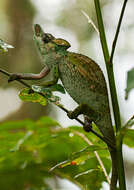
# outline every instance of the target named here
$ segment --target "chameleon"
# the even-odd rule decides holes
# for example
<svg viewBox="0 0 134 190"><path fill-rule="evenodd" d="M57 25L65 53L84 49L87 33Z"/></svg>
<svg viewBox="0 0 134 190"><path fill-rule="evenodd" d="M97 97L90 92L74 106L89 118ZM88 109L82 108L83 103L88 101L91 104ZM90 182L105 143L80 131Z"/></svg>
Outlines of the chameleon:
<svg viewBox="0 0 134 190"><path fill-rule="evenodd" d="M41 55L42 61L45 66L39 74L27 73L12 73L9 78L8 82L18 79L31 80L40 80L50 74L51 78L49 81L45 81L40 84L40 86L47 87L51 86L57 83L59 78L62 80L63 85L66 90L70 95L79 105L75 110L68 113L69 118L73 119L77 117L82 114L86 117L85 122L94 122L99 128L102 134L110 140L110 138L112 142L114 138L114 133L111 120L109 105L107 90L105 79L103 73L97 63L90 58L84 55L68 51L68 48L71 46L70 43L65 40L60 38L56 38L52 35L44 32L40 25L36 24L34 26L34 36L33 38ZM85 126L85 130L89 130Z"/></svg>
<svg viewBox="0 0 134 190"><path fill-rule="evenodd" d="M42 82L40 85L44 87L48 87L53 85L57 83L60 78L64 87L71 97L78 103L78 107L68 113L69 118L74 119L78 117L82 113L85 117L85 130L90 132L90 126L93 121L98 127L103 136L107 139L115 146L115 137L111 119L110 112L108 96L107 87L104 75L98 64L90 58L84 55L72 52L68 50L71 46L69 42L65 40L60 38L55 38L51 33L45 33L39 24L34 24L34 36L33 38L38 49L41 55L44 66L40 73L36 74L30 73L12 73L8 80L10 82L17 79L32 80L39 80L46 77L48 74L52 77L47 81Z"/></svg>

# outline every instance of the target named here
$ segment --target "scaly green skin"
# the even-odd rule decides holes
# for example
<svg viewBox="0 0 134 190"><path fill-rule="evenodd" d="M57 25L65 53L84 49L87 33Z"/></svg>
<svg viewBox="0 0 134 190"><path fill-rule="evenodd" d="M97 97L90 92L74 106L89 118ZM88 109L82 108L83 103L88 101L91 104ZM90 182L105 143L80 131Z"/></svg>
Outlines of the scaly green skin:
<svg viewBox="0 0 134 190"><path fill-rule="evenodd" d="M83 114L88 116L89 120L94 122L99 128L104 137L115 146L115 138L111 120L107 90L105 79L103 74L99 66L91 59L86 56L79 54L73 53L66 50L71 46L66 40L61 39L57 39L50 34L44 33L39 25L34 25L34 40L40 53L42 57L45 68L38 74L21 74L19 73L10 75L9 81L17 79L34 80L38 80L44 77L49 74L52 76L52 80L39 85L44 86L49 86L57 83L58 79L60 78L65 88L70 95L79 105L74 111L69 113L68 115L71 119L76 118L79 114Z"/></svg>

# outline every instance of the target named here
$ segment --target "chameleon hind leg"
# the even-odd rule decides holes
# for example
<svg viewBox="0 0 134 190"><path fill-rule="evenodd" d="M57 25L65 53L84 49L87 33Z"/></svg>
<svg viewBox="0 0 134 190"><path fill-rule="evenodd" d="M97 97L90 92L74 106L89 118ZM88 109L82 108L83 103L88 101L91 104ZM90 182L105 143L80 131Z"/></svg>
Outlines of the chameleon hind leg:
<svg viewBox="0 0 134 190"><path fill-rule="evenodd" d="M76 119L79 115L84 114L84 121L85 125L83 127L85 131L89 132L91 128L91 124L93 120L95 122L98 118L98 114L91 108L86 104L82 104L80 105L72 111L69 111L68 114L67 114L70 119Z"/></svg>

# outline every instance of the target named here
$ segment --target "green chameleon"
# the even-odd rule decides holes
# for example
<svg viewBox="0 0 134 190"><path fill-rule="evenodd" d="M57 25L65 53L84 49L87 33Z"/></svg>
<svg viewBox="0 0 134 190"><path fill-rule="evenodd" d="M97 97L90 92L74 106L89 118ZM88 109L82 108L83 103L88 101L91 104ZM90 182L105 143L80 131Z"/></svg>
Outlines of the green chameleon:
<svg viewBox="0 0 134 190"><path fill-rule="evenodd" d="M68 113L69 118L73 119L78 117L78 115L83 114L85 117L85 124L84 128L86 131L90 131L90 127L92 122L96 124L104 137L110 141L112 145L115 145L115 138L111 120L107 90L105 79L103 74L99 66L91 59L86 56L79 54L71 52L70 53L67 49L71 46L66 40L58 38L58 39L48 33L44 33L40 25L36 24L34 27L34 40L41 55L45 66L39 74L26 73L22 74L20 73L12 74L9 78L9 82L17 79L34 80L38 80L43 78L48 75L52 76L51 80L43 83L41 86L46 87L53 85L57 83L59 78L62 80L63 85L66 90L70 95L79 105L75 110Z"/></svg>
<svg viewBox="0 0 134 190"><path fill-rule="evenodd" d="M113 128L111 121L106 84L104 76L99 66L91 59L86 56L79 54L73 53L66 50L71 46L66 40L57 38L48 33L44 33L40 25L36 24L34 27L34 40L37 46L42 57L43 62L45 66L39 74L25 73L22 74L20 73L11 74L8 81L10 82L17 79L34 80L38 80L43 78L48 75L52 75L52 79L39 85L46 87L51 86L57 83L59 78L60 78L65 88L70 95L79 105L73 112L69 112L68 116L72 119L76 118L78 115L82 114L86 116L86 122L89 121L89 123L93 121L99 128L103 135L113 142L114 136ZM88 130L88 128L85 127L85 130Z"/></svg>

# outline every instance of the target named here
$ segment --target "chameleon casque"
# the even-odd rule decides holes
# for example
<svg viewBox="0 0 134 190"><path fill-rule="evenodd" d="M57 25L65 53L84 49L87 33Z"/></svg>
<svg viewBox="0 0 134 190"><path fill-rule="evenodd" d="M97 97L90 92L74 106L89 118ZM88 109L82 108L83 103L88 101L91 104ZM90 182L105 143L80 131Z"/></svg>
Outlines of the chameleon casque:
<svg viewBox="0 0 134 190"><path fill-rule="evenodd" d="M104 76L99 66L91 59L86 56L79 54L71 52L67 50L70 46L69 42L63 39L57 38L48 33L44 33L40 25L36 24L34 27L34 40L41 55L43 62L45 66L39 74L26 73L22 74L21 73L11 74L9 78L9 82L17 79L34 80L38 80L43 78L47 75L51 74L52 80L42 83L41 86L47 87L53 85L57 83L59 78L62 80L63 85L66 90L70 95L79 105L73 112L69 112L68 116L72 119L76 118L78 115L82 114L88 117L88 120L95 123L105 138L106 138L113 144L115 144L115 138L111 120L106 83ZM84 129L88 130L87 128Z"/></svg>

